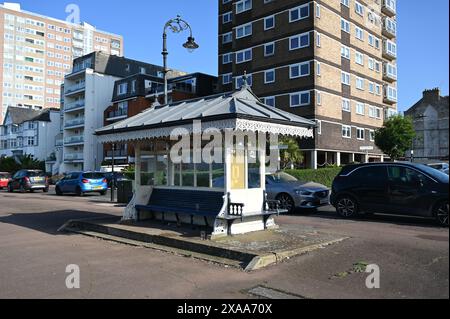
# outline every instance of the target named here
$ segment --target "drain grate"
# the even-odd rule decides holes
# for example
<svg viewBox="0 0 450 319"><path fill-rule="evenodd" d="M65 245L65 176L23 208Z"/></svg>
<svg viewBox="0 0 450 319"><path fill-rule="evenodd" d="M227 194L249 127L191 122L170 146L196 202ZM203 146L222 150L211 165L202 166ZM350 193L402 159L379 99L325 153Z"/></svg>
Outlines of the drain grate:
<svg viewBox="0 0 450 319"><path fill-rule="evenodd" d="M260 298L280 300L287 299L305 299L307 298L301 296L279 290L266 287L262 286L258 286L249 290L248 293L254 296L260 297Z"/></svg>

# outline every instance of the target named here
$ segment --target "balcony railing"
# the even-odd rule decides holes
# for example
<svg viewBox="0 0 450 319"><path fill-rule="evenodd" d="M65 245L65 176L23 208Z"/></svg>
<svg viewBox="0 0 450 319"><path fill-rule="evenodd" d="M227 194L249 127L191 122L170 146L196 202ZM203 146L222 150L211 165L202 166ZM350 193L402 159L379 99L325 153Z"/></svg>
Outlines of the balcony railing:
<svg viewBox="0 0 450 319"><path fill-rule="evenodd" d="M67 87L66 89L65 87L65 94L70 94L70 93L85 89L85 82L81 82L81 83Z"/></svg>
<svg viewBox="0 0 450 319"><path fill-rule="evenodd" d="M383 57L387 59L393 60L397 58L397 47L395 43L391 41L387 40L383 40Z"/></svg>
<svg viewBox="0 0 450 319"><path fill-rule="evenodd" d="M118 150L114 151L114 157L118 158L121 157L128 157L128 152L125 150ZM106 153L106 157L108 158L112 158L113 154L113 151L107 151Z"/></svg>
<svg viewBox="0 0 450 319"><path fill-rule="evenodd" d="M71 74L76 73L77 73L86 69L91 68L91 69L95 67L94 66L92 63L83 62L85 63L81 63L74 65L73 69ZM70 74L69 75L70 77Z"/></svg>
<svg viewBox="0 0 450 319"><path fill-rule="evenodd" d="M65 128L78 126L83 125L84 125L85 121L85 119L83 118L78 118L80 119L69 120L65 121Z"/></svg>
<svg viewBox="0 0 450 319"><path fill-rule="evenodd" d="M57 139L55 143L55 146L59 147L57 146L63 146L64 142L64 140L62 139Z"/></svg>
<svg viewBox="0 0 450 319"><path fill-rule="evenodd" d="M73 137L68 137L64 139L64 143L67 145L68 144L74 144L83 143L84 141L84 137L82 136L71 136Z"/></svg>
<svg viewBox="0 0 450 319"><path fill-rule="evenodd" d="M112 111L107 114L107 118L110 119L121 117L129 116L128 115L128 110L126 109L120 109L122 110Z"/></svg>
<svg viewBox="0 0 450 319"><path fill-rule="evenodd" d="M65 154L64 156L64 160L66 161L70 161L83 160L84 156L84 154L82 153L74 153L70 154Z"/></svg>
<svg viewBox="0 0 450 319"><path fill-rule="evenodd" d="M64 105L64 110L67 111L84 107L85 105L85 100L80 100L70 103L68 103Z"/></svg>
<svg viewBox="0 0 450 319"><path fill-rule="evenodd" d="M397 68L395 65L388 63L384 63L383 66L383 80L387 81L392 82L397 80Z"/></svg>
<svg viewBox="0 0 450 319"><path fill-rule="evenodd" d="M384 103L386 103L393 104L397 102L397 95L398 97L397 89L394 87L390 87L392 86L385 85L384 88Z"/></svg>

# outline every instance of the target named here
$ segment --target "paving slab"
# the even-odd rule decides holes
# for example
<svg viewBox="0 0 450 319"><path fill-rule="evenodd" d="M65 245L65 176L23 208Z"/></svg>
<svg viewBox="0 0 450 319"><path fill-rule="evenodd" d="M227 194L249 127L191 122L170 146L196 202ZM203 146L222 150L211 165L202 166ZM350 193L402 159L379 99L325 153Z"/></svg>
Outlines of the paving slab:
<svg viewBox="0 0 450 319"><path fill-rule="evenodd" d="M347 237L320 232L313 228L296 225L296 227L283 227L276 229L220 238L211 240L202 238L202 233L205 229L166 223L164 224L159 221L151 221L122 224L118 218L110 219L89 219L68 221L60 230L73 232L132 245L161 250L184 256L188 256L213 262L241 268L247 271L252 271L283 262L288 259L344 241Z"/></svg>

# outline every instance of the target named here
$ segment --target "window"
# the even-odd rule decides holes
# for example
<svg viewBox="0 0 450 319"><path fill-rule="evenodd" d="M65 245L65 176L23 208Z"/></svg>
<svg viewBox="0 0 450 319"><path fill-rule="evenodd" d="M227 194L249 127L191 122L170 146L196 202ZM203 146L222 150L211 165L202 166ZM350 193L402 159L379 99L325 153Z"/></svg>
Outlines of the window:
<svg viewBox="0 0 450 319"><path fill-rule="evenodd" d="M265 71L264 83L267 84L274 83L275 81L275 70L272 69L272 70Z"/></svg>
<svg viewBox="0 0 450 319"><path fill-rule="evenodd" d="M365 105L363 103L357 102L356 105L356 114L361 115L365 115Z"/></svg>
<svg viewBox="0 0 450 319"><path fill-rule="evenodd" d="M370 70L374 70L375 66L375 62L373 58L368 58L368 67Z"/></svg>
<svg viewBox="0 0 450 319"><path fill-rule="evenodd" d="M231 83L232 81L232 73L230 73L222 75L222 84L226 85L227 84Z"/></svg>
<svg viewBox="0 0 450 319"><path fill-rule="evenodd" d="M294 50L302 48L307 47L311 44L310 43L309 33L304 33L299 35L291 37L290 40L290 50Z"/></svg>
<svg viewBox="0 0 450 319"><path fill-rule="evenodd" d="M228 12L224 14L223 13L222 20L223 24L224 24L228 23L232 21L232 12Z"/></svg>
<svg viewBox="0 0 450 319"><path fill-rule="evenodd" d="M356 88L360 90L364 90L365 82L364 84L365 80L363 78L357 77L356 78Z"/></svg>
<svg viewBox="0 0 450 319"><path fill-rule="evenodd" d="M346 72L343 72L342 70L341 76L341 80L342 84L349 85L350 85L350 74Z"/></svg>
<svg viewBox="0 0 450 319"><path fill-rule="evenodd" d="M222 43L224 44L232 42L232 32L228 32L230 33L223 34L222 37Z"/></svg>
<svg viewBox="0 0 450 319"><path fill-rule="evenodd" d="M364 41L364 32L361 28L357 27L356 27L355 31L356 33L355 35L357 39L362 40L360 41Z"/></svg>
<svg viewBox="0 0 450 319"><path fill-rule="evenodd" d="M242 0L236 3L236 13L238 14L252 9L252 1L250 0Z"/></svg>
<svg viewBox="0 0 450 319"><path fill-rule="evenodd" d="M364 14L364 9L363 4L362 6L359 2L355 2L355 12L360 15L363 16Z"/></svg>
<svg viewBox="0 0 450 319"><path fill-rule="evenodd" d="M134 79L131 83L131 92L134 93L136 92L136 85L137 81L135 80Z"/></svg>
<svg viewBox="0 0 450 319"><path fill-rule="evenodd" d="M370 106L369 104L369 117L374 118L376 118L376 111L374 106Z"/></svg>
<svg viewBox="0 0 450 319"><path fill-rule="evenodd" d="M394 87L390 86L386 86L385 89L385 97L391 101L397 101L397 89Z"/></svg>
<svg viewBox="0 0 450 319"><path fill-rule="evenodd" d="M252 34L252 23L248 23L248 24L241 26L237 28L236 29L236 39L237 39L249 36Z"/></svg>
<svg viewBox="0 0 450 319"><path fill-rule="evenodd" d="M374 142L375 140L375 132L374 130L370 130L369 133L369 138L371 142Z"/></svg>
<svg viewBox="0 0 450 319"><path fill-rule="evenodd" d="M349 33L350 33L350 24L347 20L343 19L341 19L341 30L346 32Z"/></svg>
<svg viewBox="0 0 450 319"><path fill-rule="evenodd" d="M351 105L350 100L346 99L342 99L342 110L347 112L351 112Z"/></svg>
<svg viewBox="0 0 450 319"><path fill-rule="evenodd" d="M265 97L264 99L264 103L269 106L273 107L277 106L275 104L275 97L271 96L272 97Z"/></svg>
<svg viewBox="0 0 450 319"><path fill-rule="evenodd" d="M345 58L350 60L351 56L350 58L350 48L346 46L342 46L341 51L341 56Z"/></svg>
<svg viewBox="0 0 450 319"><path fill-rule="evenodd" d="M345 5L345 6L349 7L349 0L341 0L341 4Z"/></svg>
<svg viewBox="0 0 450 319"><path fill-rule="evenodd" d="M240 89L242 87L243 83L243 77L241 76L237 77L235 79L236 82L235 83L236 89ZM248 74L247 77L247 82L249 86L252 86L253 82L253 78L251 74Z"/></svg>
<svg viewBox="0 0 450 319"><path fill-rule="evenodd" d="M317 47L321 47L321 35L322 34L318 33L316 35L316 45Z"/></svg>
<svg viewBox="0 0 450 319"><path fill-rule="evenodd" d="M375 86L374 82L369 82L369 92L372 94L376 93L375 92Z"/></svg>
<svg viewBox="0 0 450 319"><path fill-rule="evenodd" d="M118 95L123 95L127 93L128 85L128 83L121 83L120 85L119 83L118 90Z"/></svg>
<svg viewBox="0 0 450 319"><path fill-rule="evenodd" d="M362 128L358 128L356 129L357 131L357 139L360 140L364 140L365 138L365 130Z"/></svg>
<svg viewBox="0 0 450 319"><path fill-rule="evenodd" d="M264 30L266 30L273 29L275 26L275 16L271 15L273 16L267 17L264 19Z"/></svg>
<svg viewBox="0 0 450 319"><path fill-rule="evenodd" d="M320 120L316 120L317 130L317 134L321 135L322 133L322 121Z"/></svg>
<svg viewBox="0 0 450 319"><path fill-rule="evenodd" d="M321 92L317 91L316 94L316 103L319 107L322 103L322 96Z"/></svg>
<svg viewBox="0 0 450 319"><path fill-rule="evenodd" d="M290 17L289 21L290 23L304 19L309 17L309 4L305 4L307 5L303 5L290 10Z"/></svg>
<svg viewBox="0 0 450 319"><path fill-rule="evenodd" d="M347 138L351 138L351 126L343 125L342 128L342 137Z"/></svg>
<svg viewBox="0 0 450 319"><path fill-rule="evenodd" d="M251 59L252 61L252 49L249 49L237 52L236 53L236 64L238 64L250 61Z"/></svg>
<svg viewBox="0 0 450 319"><path fill-rule="evenodd" d="M310 104L310 93L309 91L306 91L302 92L294 93L290 94L290 106L292 107L296 107L308 105Z"/></svg>
<svg viewBox="0 0 450 319"><path fill-rule="evenodd" d="M316 68L317 76L321 76L321 63L319 62L316 63Z"/></svg>
<svg viewBox="0 0 450 319"><path fill-rule="evenodd" d="M222 63L224 64L228 64L233 62L233 53L227 53L222 56Z"/></svg>
<svg viewBox="0 0 450 319"><path fill-rule="evenodd" d="M392 55L390 56L396 57L397 55L397 48L395 43L389 40L384 40L384 48L387 54Z"/></svg>
<svg viewBox="0 0 450 319"><path fill-rule="evenodd" d="M309 76L310 74L310 62L303 62L305 63L301 63L293 65L290 66L290 79L292 79L300 77Z"/></svg>
<svg viewBox="0 0 450 319"><path fill-rule="evenodd" d="M355 56L355 61L358 65L359 64L363 66L364 64L364 55L361 53L356 51Z"/></svg>
<svg viewBox="0 0 450 319"><path fill-rule="evenodd" d="M266 57L271 56L275 54L275 43L273 42L264 45L264 56Z"/></svg>

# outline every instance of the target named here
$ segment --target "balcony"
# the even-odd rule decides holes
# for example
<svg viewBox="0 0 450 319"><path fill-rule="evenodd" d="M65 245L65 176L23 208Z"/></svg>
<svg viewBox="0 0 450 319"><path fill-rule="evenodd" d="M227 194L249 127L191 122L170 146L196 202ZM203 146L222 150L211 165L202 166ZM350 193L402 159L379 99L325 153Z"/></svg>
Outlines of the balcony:
<svg viewBox="0 0 450 319"><path fill-rule="evenodd" d="M118 150L114 151L114 158L117 159L124 159L128 158L128 154L127 150ZM113 155L113 151L107 151L106 154L105 160L111 160Z"/></svg>
<svg viewBox="0 0 450 319"><path fill-rule="evenodd" d="M121 110L113 111L109 112L107 115L107 121L112 121L117 120L124 119L128 117L128 110L126 109L119 109Z"/></svg>
<svg viewBox="0 0 450 319"><path fill-rule="evenodd" d="M384 88L384 100L383 98L384 103L390 104L394 104L397 103L397 89L394 87L387 85L385 85Z"/></svg>
<svg viewBox="0 0 450 319"><path fill-rule="evenodd" d="M397 33L397 26L395 21L394 20L387 17L383 18L383 23L382 34L388 38L391 39L396 37Z"/></svg>
<svg viewBox="0 0 450 319"><path fill-rule="evenodd" d="M83 161L84 157L84 154L82 153L72 153L70 154L65 154L64 157L64 161L66 162Z"/></svg>
<svg viewBox="0 0 450 319"><path fill-rule="evenodd" d="M84 144L84 136L80 136L82 135L78 136L74 136L68 137L64 139L64 143L66 146L69 145L75 145Z"/></svg>
<svg viewBox="0 0 450 319"><path fill-rule="evenodd" d="M383 0L382 3L382 12L387 15L387 16L392 17L396 15L396 1L394 0Z"/></svg>
<svg viewBox="0 0 450 319"><path fill-rule="evenodd" d="M66 112L81 109L85 107L85 100L83 99L84 100L79 100L74 102L65 104L64 107L64 112Z"/></svg>
<svg viewBox="0 0 450 319"><path fill-rule="evenodd" d="M85 122L85 119L83 118L76 118L78 119L69 120L65 121L65 123L64 127L67 128L71 128L76 127L83 126Z"/></svg>
<svg viewBox="0 0 450 319"><path fill-rule="evenodd" d="M397 69L396 65L389 63L384 63L383 66L383 80L385 81L392 82L397 81Z"/></svg>
<svg viewBox="0 0 450 319"><path fill-rule="evenodd" d="M397 57L397 47L395 43L389 40L383 40L383 58L390 60L395 60Z"/></svg>
<svg viewBox="0 0 450 319"><path fill-rule="evenodd" d="M59 147L63 146L64 142L64 140L62 139L57 139L55 142L55 146L58 147Z"/></svg>
<svg viewBox="0 0 450 319"><path fill-rule="evenodd" d="M70 86L66 87L65 90L65 95L69 95L77 92L82 91L85 89L85 82L83 82Z"/></svg>
<svg viewBox="0 0 450 319"><path fill-rule="evenodd" d="M87 69L94 69L94 64L93 64L89 62L81 62L83 63L78 63L74 65L71 73L67 75L66 74L66 78L69 78L74 76L86 70Z"/></svg>

